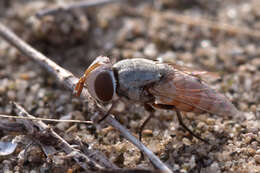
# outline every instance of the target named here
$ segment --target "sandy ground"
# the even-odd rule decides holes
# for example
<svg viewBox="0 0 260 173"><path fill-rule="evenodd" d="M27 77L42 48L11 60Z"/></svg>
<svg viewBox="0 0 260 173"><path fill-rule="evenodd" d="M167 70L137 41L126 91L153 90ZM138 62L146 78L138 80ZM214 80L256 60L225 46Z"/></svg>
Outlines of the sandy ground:
<svg viewBox="0 0 260 173"><path fill-rule="evenodd" d="M212 146L195 139L180 126L173 111L157 111L156 116L146 127L144 142L153 152L175 172L202 172L206 173L231 172L260 172L260 48L260 19L260 0L244 0L217 1L195 0L159 0L155 3L134 1L107 5L93 9L83 10L76 10L38 19L33 15L38 11L58 5L56 1L0 0L0 21L4 23L34 47L63 67L80 76L94 58L100 55L109 56L113 62L127 58L142 58L155 59L159 57L183 65L215 72L219 74L220 80L208 80L209 84L230 99L235 106L243 113L243 121L207 114L196 115L192 113L183 113L185 124L195 132L213 142ZM91 116L84 106L82 101L56 82L54 78L41 68L0 39L0 114L13 114L13 110L9 102L16 101L20 103L32 114L38 117L52 118L83 119L89 120ZM148 160L137 163L141 153L117 132L109 127L100 130L80 124L51 123L52 127L68 141L80 140L103 152L116 165L123 168L133 168L137 167L152 168ZM50 172L65 172L71 168L76 172L83 172L72 159L60 159L49 162L38 145L32 145L27 150L27 161L17 159L19 154L27 145L30 141L21 141L14 153L6 157L0 157L0 170L12 172L40 172L49 169ZM148 114L141 105L129 104L119 101L113 113L117 115L117 119L132 132L136 133L140 124ZM10 141L16 137L12 134L0 132L1 141ZM218 28L222 22L237 27L233 32ZM198 18L203 20L192 25ZM183 18L176 15L183 15L189 18ZM210 26L204 24L211 20ZM56 155L65 155L61 152Z"/></svg>

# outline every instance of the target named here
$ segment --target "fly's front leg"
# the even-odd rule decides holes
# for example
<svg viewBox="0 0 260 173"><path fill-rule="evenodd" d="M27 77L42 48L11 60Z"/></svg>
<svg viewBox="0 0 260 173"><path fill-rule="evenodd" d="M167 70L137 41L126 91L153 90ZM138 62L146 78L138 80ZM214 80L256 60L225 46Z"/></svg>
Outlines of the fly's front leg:
<svg viewBox="0 0 260 173"><path fill-rule="evenodd" d="M198 135L197 135L190 130L184 123L182 119L182 116L180 112L176 107L172 105L156 104L154 102L153 106L157 108L163 109L167 109L171 110L174 109L177 115L178 120L180 125L186 130L193 136L202 141L208 144L211 144L208 142L209 141L202 138Z"/></svg>
<svg viewBox="0 0 260 173"><path fill-rule="evenodd" d="M145 103L144 106L145 110L149 112L149 114L147 118L145 120L141 125L139 129L139 139L141 143L142 141L142 133L144 128L154 115L155 110L154 109L149 103ZM141 155L139 159L139 163L144 159L144 155L141 151Z"/></svg>
<svg viewBox="0 0 260 173"><path fill-rule="evenodd" d="M105 120L106 117L109 116L109 115L114 107L115 103L113 101L112 104L108 111L107 112L102 118L97 121L97 123L101 123L104 119Z"/></svg>

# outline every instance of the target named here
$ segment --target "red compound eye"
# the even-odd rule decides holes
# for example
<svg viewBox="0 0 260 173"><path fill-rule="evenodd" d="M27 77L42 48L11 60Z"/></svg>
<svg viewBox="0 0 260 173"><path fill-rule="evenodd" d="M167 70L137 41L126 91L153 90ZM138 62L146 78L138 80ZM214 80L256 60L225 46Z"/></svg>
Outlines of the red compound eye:
<svg viewBox="0 0 260 173"><path fill-rule="evenodd" d="M96 95L100 101L107 102L111 100L112 100L115 90L115 85L114 83L112 74L108 72L103 72L99 74L96 77L94 84L94 88Z"/></svg>

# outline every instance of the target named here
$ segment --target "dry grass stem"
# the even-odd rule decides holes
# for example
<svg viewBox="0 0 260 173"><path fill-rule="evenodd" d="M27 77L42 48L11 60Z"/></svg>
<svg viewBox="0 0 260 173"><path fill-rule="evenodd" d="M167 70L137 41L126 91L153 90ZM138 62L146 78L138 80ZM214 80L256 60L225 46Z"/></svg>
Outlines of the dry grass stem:
<svg viewBox="0 0 260 173"><path fill-rule="evenodd" d="M260 37L260 31L251 29L250 28L237 26L231 25L229 24L216 21L212 21L207 19L191 16L184 15L170 12L168 16L169 20L173 20L178 23L181 23L193 26L203 27L218 31L223 31L228 33L231 34L240 35L238 34L247 35L253 37Z"/></svg>
<svg viewBox="0 0 260 173"><path fill-rule="evenodd" d="M103 5L110 3L119 2L124 0L91 0L89 1L83 1L70 4L66 5L65 4L61 6L54 8L43 10L36 13L36 16L39 18L41 18L47 15L54 15L58 13L71 10L79 8L86 8L95 7Z"/></svg>
<svg viewBox="0 0 260 173"><path fill-rule="evenodd" d="M18 119L31 120L42 121L57 122L73 123L83 123L92 125L93 123L92 121L88 121L76 120L64 120L54 119L40 118L32 117L34 118L30 117L22 117L10 115L6 115L0 114L0 117L3 118L11 118Z"/></svg>
<svg viewBox="0 0 260 173"><path fill-rule="evenodd" d="M55 138L59 141L60 148L65 151L68 155L72 155L72 156L77 163L83 168L86 170L99 170L104 169L106 168L98 163L97 163L88 156L84 154L80 151L75 149L60 136L51 128L47 125L41 121L27 121L26 124L30 124L32 129L35 124L41 132L46 133L46 132L50 133L51 136ZM18 104L14 102L13 104L19 111L19 116L32 118L36 118L35 117L31 115L22 107ZM116 168L115 166L113 167L109 167L112 168ZM110 162L109 165L112 165Z"/></svg>

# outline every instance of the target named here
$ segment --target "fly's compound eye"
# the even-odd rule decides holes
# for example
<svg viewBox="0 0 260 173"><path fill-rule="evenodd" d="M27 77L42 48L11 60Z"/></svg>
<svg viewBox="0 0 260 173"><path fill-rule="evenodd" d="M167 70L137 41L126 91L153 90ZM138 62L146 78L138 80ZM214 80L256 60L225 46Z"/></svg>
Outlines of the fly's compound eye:
<svg viewBox="0 0 260 173"><path fill-rule="evenodd" d="M111 69L101 69L99 70L95 70L91 72L86 81L87 87L90 93L93 97L101 102L105 103L111 101L115 93L116 85L116 84L113 72Z"/></svg>
<svg viewBox="0 0 260 173"><path fill-rule="evenodd" d="M112 100L115 90L114 86L115 87L114 83L113 78L109 72L103 72L98 75L97 75L94 83L94 87L96 95L100 101L107 102L111 100Z"/></svg>

